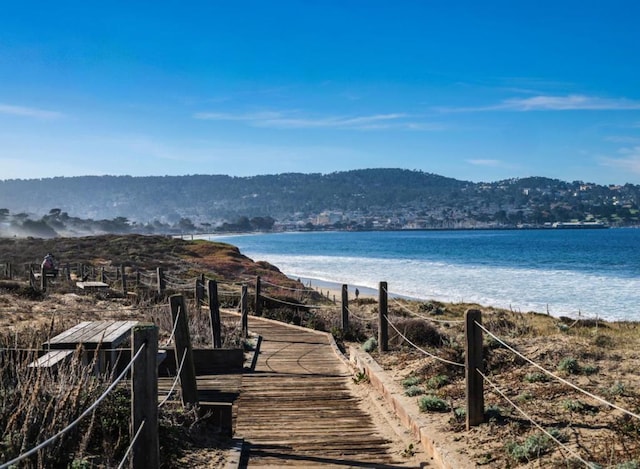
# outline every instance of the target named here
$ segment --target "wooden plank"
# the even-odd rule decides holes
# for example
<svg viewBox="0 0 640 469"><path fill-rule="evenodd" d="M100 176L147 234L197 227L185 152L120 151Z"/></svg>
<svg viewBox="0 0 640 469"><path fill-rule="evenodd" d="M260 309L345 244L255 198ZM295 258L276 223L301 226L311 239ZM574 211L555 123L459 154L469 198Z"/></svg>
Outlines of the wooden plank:
<svg viewBox="0 0 640 469"><path fill-rule="evenodd" d="M80 281L76 282L76 284L80 289L91 290L108 289L109 287L110 286L106 283L97 281Z"/></svg>
<svg viewBox="0 0 640 469"><path fill-rule="evenodd" d="M56 367L68 359L73 355L74 351L72 350L52 350L43 355L39 358L28 365L28 367L33 368L52 368Z"/></svg>
<svg viewBox="0 0 640 469"><path fill-rule="evenodd" d="M108 321L88 321L82 322L54 337L44 344L44 348L69 349L74 349L81 343L87 348L91 349L101 346L106 349L117 347L130 336L131 328L136 325L139 321Z"/></svg>

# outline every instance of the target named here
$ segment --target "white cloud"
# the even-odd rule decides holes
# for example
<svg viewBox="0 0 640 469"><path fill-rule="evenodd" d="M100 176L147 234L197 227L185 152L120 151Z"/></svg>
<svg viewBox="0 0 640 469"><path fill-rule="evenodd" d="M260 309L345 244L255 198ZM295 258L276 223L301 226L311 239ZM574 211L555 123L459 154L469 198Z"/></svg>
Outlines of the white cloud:
<svg viewBox="0 0 640 469"><path fill-rule="evenodd" d="M436 123L414 121L412 116L401 113L378 114L362 116L330 116L314 117L304 116L297 112L262 111L253 113L243 113L203 112L194 114L193 117L197 119L223 121L240 121L256 127L263 127L284 129L323 128L368 130L397 129L429 131L443 130L443 125Z"/></svg>
<svg viewBox="0 0 640 469"><path fill-rule="evenodd" d="M610 111L621 110L640 110L640 101L629 100L624 98L616 99L612 99L581 95L552 96L544 95L540 95L526 98L517 98L507 99L498 104L486 106L472 107L448 108L438 108L443 112L472 112L505 111L525 112L536 111L561 111L584 110L606 110Z"/></svg>
<svg viewBox="0 0 640 469"><path fill-rule="evenodd" d="M618 168L633 173L640 174L640 146L634 146L636 147L622 148L618 152L622 157L605 157L601 158L601 163L605 166Z"/></svg>
<svg viewBox="0 0 640 469"><path fill-rule="evenodd" d="M4 114L17 116L24 117L29 117L41 119L55 119L60 118L65 115L59 112L46 110L35 108L20 106L5 104L0 102L0 114Z"/></svg>
<svg viewBox="0 0 640 469"><path fill-rule="evenodd" d="M500 160L492 159L467 159L469 160L465 160L470 164L478 166L497 167L498 167L502 166L502 162Z"/></svg>

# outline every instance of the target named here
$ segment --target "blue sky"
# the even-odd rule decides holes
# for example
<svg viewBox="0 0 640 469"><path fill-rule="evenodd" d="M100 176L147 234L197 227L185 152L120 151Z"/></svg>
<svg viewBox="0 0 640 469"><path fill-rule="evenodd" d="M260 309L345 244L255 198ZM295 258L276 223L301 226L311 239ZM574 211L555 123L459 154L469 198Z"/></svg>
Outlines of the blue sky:
<svg viewBox="0 0 640 469"><path fill-rule="evenodd" d="M494 181L514 177L540 176L605 184L640 183L640 27L640 1L551 1L364 1L254 1L112 2L4 2L0 19L0 179L90 175L155 175L224 174L243 176L289 172L331 172L362 168L395 167L418 170L471 181Z"/></svg>

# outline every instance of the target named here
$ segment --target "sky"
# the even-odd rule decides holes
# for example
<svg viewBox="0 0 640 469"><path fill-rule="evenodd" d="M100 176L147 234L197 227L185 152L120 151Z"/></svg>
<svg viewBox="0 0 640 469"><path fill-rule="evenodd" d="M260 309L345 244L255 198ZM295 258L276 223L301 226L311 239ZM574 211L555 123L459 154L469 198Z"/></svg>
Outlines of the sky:
<svg viewBox="0 0 640 469"><path fill-rule="evenodd" d="M293 172L326 173L367 168L405 168L481 183L532 176L608 184L640 183L640 3L636 0L538 0L534 1L378 0L134 1L4 1L0 18L0 180L99 175L151 176L205 174L247 176Z"/></svg>

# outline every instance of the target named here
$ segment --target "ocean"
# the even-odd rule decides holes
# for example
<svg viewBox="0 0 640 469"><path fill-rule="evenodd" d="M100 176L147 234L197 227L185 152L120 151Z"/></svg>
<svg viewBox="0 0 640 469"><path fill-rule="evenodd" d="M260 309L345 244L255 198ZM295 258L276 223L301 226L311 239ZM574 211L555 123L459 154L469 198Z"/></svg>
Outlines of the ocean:
<svg viewBox="0 0 640 469"><path fill-rule="evenodd" d="M350 292L356 287L377 289L380 281L387 281L390 293L417 299L473 303L525 312L532 311L559 316L598 318L609 320L640 320L640 229L545 229L541 230L418 231L372 232L312 232L203 237L239 246L242 253L256 261L263 260L273 264L290 277L349 285Z"/></svg>

